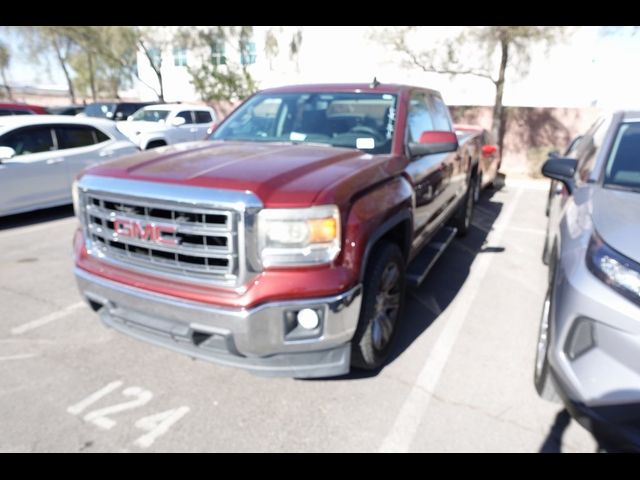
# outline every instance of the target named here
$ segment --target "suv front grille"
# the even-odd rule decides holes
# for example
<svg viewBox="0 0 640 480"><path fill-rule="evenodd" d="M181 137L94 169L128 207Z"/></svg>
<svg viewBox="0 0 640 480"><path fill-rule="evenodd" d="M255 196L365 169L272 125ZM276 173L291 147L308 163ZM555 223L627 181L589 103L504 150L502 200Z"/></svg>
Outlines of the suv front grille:
<svg viewBox="0 0 640 480"><path fill-rule="evenodd" d="M157 273L185 279L225 285L235 285L239 274L239 253L238 226L240 213L235 211L203 208L197 206L140 198L85 191L80 195L84 213L85 233L91 245L91 252L104 259L137 267L148 273Z"/></svg>

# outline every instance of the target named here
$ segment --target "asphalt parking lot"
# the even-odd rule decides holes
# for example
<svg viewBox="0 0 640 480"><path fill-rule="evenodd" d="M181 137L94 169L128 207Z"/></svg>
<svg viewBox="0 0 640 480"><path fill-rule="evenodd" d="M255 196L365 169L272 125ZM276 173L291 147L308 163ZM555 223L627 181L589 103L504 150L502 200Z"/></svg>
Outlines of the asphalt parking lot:
<svg viewBox="0 0 640 480"><path fill-rule="evenodd" d="M107 329L80 299L72 273L71 238L76 226L71 206L0 219L0 452L156 451L197 452L257 451L262 452L541 452L595 452L597 443L557 404L549 403L537 397L532 380L537 330L546 284L546 268L540 260L546 224L545 209L547 182L509 181L501 190L484 192L475 214L472 231L465 239L454 241L419 289L409 293L402 329L390 362L379 372L318 380L270 379L188 358L129 338Z"/></svg>

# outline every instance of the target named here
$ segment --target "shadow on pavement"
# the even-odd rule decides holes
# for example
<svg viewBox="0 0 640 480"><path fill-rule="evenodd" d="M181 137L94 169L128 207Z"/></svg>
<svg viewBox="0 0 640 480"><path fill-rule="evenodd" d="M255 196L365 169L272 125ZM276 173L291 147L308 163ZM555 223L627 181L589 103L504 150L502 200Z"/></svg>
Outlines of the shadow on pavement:
<svg viewBox="0 0 640 480"><path fill-rule="evenodd" d="M539 453L562 453L562 437L571 422L571 417L569 413L566 409L562 409L556 416L555 420L540 449Z"/></svg>
<svg viewBox="0 0 640 480"><path fill-rule="evenodd" d="M490 189L482 192L481 198L475 209L471 228L466 237L455 239L435 265L419 288L413 290L407 288L404 313L392 350L386 364L390 364L398 357L428 328L438 319L440 315L455 298L468 276L471 265L478 254L493 254L505 252L505 248L500 246L485 246L486 238L503 207L502 202L492 201L491 198L496 191ZM369 371L353 369L349 374L338 377L325 378L321 380L352 380L376 376L384 368L384 364L380 369Z"/></svg>
<svg viewBox="0 0 640 480"><path fill-rule="evenodd" d="M74 215L73 207L71 204L63 206L39 210L20 214L12 215L4 217L0 217L0 231L7 230L13 228L22 227L70 217Z"/></svg>

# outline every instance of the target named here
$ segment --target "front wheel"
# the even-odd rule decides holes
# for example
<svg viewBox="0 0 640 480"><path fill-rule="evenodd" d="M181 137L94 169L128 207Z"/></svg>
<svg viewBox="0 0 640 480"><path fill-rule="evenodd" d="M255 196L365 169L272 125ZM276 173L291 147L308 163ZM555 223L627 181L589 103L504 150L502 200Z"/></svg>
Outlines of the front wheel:
<svg viewBox="0 0 640 480"><path fill-rule="evenodd" d="M358 325L352 341L352 353L351 362L354 367L370 370L380 367L388 357L393 340L396 334L403 304L405 285L405 275L404 260L401 250L395 243L383 242L373 251L366 269L362 305Z"/></svg>
<svg viewBox="0 0 640 480"><path fill-rule="evenodd" d="M555 390L551 377L548 359L548 354L550 343L550 323L552 303L551 301L552 295L552 284L550 284L544 301L539 330L534 371L534 385L539 396L544 399L550 401L557 402L559 398Z"/></svg>

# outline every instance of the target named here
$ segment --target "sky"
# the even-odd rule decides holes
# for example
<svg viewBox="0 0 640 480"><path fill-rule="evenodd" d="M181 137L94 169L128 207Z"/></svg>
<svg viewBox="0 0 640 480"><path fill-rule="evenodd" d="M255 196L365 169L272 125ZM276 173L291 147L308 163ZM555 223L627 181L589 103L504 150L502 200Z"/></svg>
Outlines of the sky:
<svg viewBox="0 0 640 480"><path fill-rule="evenodd" d="M555 45L548 51L540 47L534 51L528 75L517 79L511 71L505 90L504 105L579 107L618 107L637 100L640 70L637 66L640 58L640 32L630 27L594 27L574 27L574 34L564 42ZM269 87L276 83L335 82L370 81L374 75L384 82L410 83L428 86L441 91L445 100L452 105L493 105L495 90L490 81L468 76L449 77L400 68L387 49L372 42L367 34L371 27L304 27L299 77L282 79L275 77L265 80L260 86ZM66 84L60 68L52 61L33 64L26 55L18 54L24 50L16 34L5 30L0 33L0 39L9 45L13 54L8 77L13 84L65 89ZM450 27L429 27L425 29L424 43L429 44L429 34L435 38L451 31Z"/></svg>

